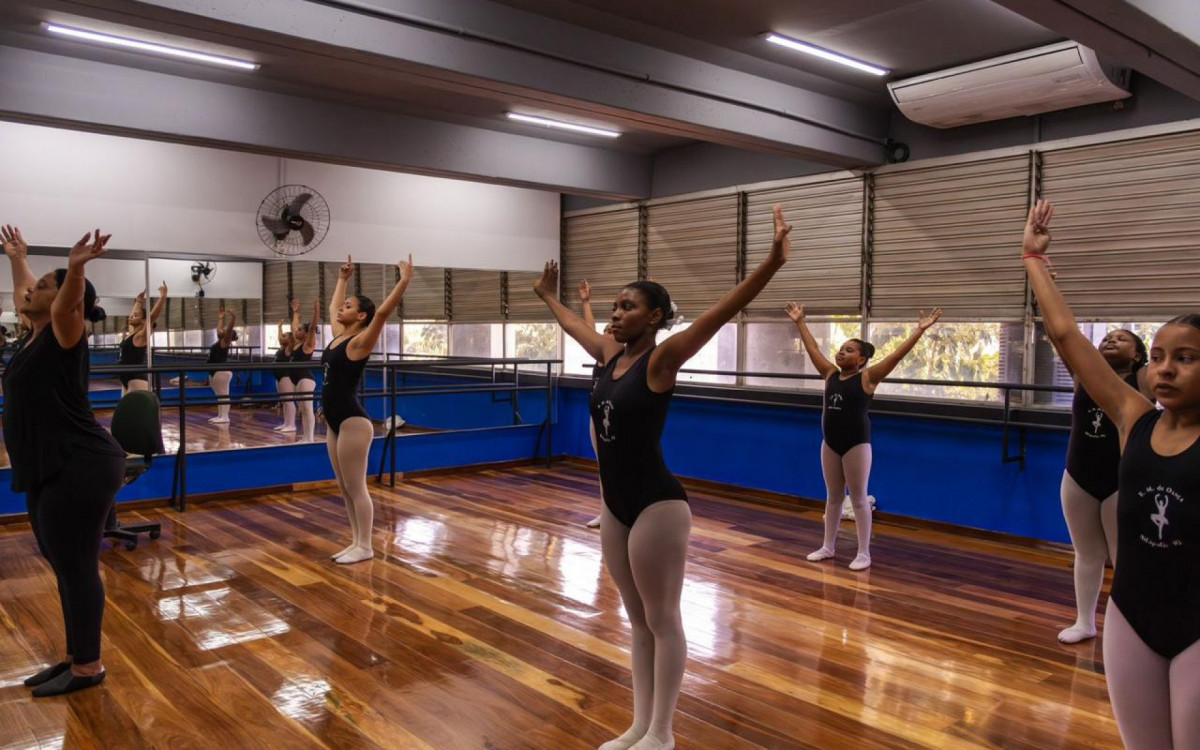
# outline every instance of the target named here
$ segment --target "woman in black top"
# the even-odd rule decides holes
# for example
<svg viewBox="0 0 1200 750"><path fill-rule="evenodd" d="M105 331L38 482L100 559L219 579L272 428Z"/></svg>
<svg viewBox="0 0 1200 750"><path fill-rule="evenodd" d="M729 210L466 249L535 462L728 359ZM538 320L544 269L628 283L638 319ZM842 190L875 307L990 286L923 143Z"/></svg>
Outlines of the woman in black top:
<svg viewBox="0 0 1200 750"><path fill-rule="evenodd" d="M1167 322L1155 335L1146 369L1149 388L1162 407L1161 411L1121 377L1080 331L1047 266L1053 205L1040 200L1030 213L1024 233L1023 262L1048 331L1084 389L1115 425L1121 446L1118 486L1117 551L1113 584L1105 616L1104 667L1114 712L1127 750L1190 750L1200 747L1200 315L1184 315Z"/></svg>
<svg viewBox="0 0 1200 750"><path fill-rule="evenodd" d="M16 302L33 327L5 370L3 380L6 397L3 431L11 462L13 491L25 493L29 518L39 549L55 572L66 629L66 658L24 681L36 697L58 695L99 684L106 676L99 657L105 596L98 561L104 523L124 478L125 453L95 420L88 401L89 359L84 321L100 319L102 311L95 307L96 291L83 275L86 262L103 255L108 236L88 233L69 251L68 266L35 279L27 264L25 247L16 229L3 228L4 249L11 262Z"/></svg>
<svg viewBox="0 0 1200 750"><path fill-rule="evenodd" d="M373 506L366 482L367 460L375 429L357 396L357 390L368 359L384 329L387 319L398 305L413 275L411 255L408 260L399 262L400 279L379 307L362 295L346 295L347 283L355 271L351 257L341 268L329 309L333 338L323 352L324 384L321 396L323 414L327 424L327 448L339 487L343 492L352 534L352 543L332 557L339 564L350 564L373 559Z"/></svg>
<svg viewBox="0 0 1200 750"><path fill-rule="evenodd" d="M1071 645L1096 636L1095 611L1103 581L1105 559L1116 559L1118 470L1120 451L1117 429L1077 380L1072 402L1072 420L1065 468L1060 488L1061 503L1074 550L1074 579L1077 613L1076 623L1058 633L1058 640ZM1152 399L1144 367L1148 359L1148 351L1143 340L1131 331L1119 329L1107 333L1097 348L1105 360L1131 387L1141 391L1148 399Z"/></svg>
<svg viewBox="0 0 1200 750"><path fill-rule="evenodd" d="M923 335L943 314L937 308L927 317L922 310L917 326L909 337L879 363L868 368L867 364L876 351L873 345L860 339L850 339L836 352L834 364L825 358L806 324L804 306L788 303L787 313L797 326L807 354L825 383L825 395L823 401L821 462L827 490L822 547L806 556L811 562L833 559L844 499L848 490L855 517L858 551L848 568L857 571L871 566L870 546L872 519L867 487L872 461L868 410L877 387L915 346Z"/></svg>
<svg viewBox="0 0 1200 750"><path fill-rule="evenodd" d="M300 323L300 303L296 299L292 303L292 315L293 347L290 362L312 362L321 324L320 311L320 300L314 300L311 323L305 324ZM297 396L303 431L303 442L313 442L315 427L314 404L315 378L311 370L306 369L298 371L293 370L291 374Z"/></svg>
<svg viewBox="0 0 1200 750"><path fill-rule="evenodd" d="M296 404L293 397L294 389L294 384L291 371L287 369L278 369L273 372L276 382L282 408L282 423L272 429L281 432L295 432ZM294 344L293 333L284 330L283 321L279 321L277 331L277 336L279 343L274 359L275 363L285 363L290 362Z"/></svg>
<svg viewBox="0 0 1200 750"><path fill-rule="evenodd" d="M612 308L612 339L601 334L557 300L558 263L548 262L535 290L567 333L604 367L593 389L589 405L596 434L603 501L601 539L604 562L619 590L632 628L633 723L625 733L601 746L601 750L663 750L674 747L673 718L688 654L679 608L692 518L684 490L663 462L660 439L678 372L729 320L754 299L785 262L790 251L789 227L777 205L774 211L774 237L770 253L760 266L685 329L656 345L657 334L677 318L667 290L651 281L637 281L621 289Z"/></svg>
<svg viewBox="0 0 1200 750"><path fill-rule="evenodd" d="M208 364L222 364L228 361L229 349L233 341L237 340L238 336L235 329L236 315L233 310L227 310L222 306L219 311L215 342L210 346ZM219 370L210 373L210 385L218 400L218 415L208 421L214 424L228 424L230 407L230 385L233 375L230 370Z"/></svg>
<svg viewBox="0 0 1200 750"><path fill-rule="evenodd" d="M145 314L145 291L138 294L128 319L127 330L120 344L118 365L145 365L147 360L147 348L150 335L166 304L168 291L165 282L159 288L159 298L151 310L148 321ZM119 378L122 384L122 395L134 390L150 390L147 374L143 372L120 373Z"/></svg>

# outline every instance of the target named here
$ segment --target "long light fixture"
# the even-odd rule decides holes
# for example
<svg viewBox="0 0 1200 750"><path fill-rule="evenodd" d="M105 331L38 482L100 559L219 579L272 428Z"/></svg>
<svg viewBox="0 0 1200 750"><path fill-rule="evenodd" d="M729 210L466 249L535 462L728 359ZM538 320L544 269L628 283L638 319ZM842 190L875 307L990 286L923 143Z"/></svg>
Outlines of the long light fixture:
<svg viewBox="0 0 1200 750"><path fill-rule="evenodd" d="M889 70L876 66L800 41L773 32L767 34L765 38L768 42L837 63L878 76L883 76L889 74Z"/></svg>
<svg viewBox="0 0 1200 750"><path fill-rule="evenodd" d="M247 70L256 70L261 66L253 62L183 49L86 30L46 23L45 28L48 32L58 35L130 49L200 62Z"/></svg>
<svg viewBox="0 0 1200 750"><path fill-rule="evenodd" d="M565 130L603 137L616 138L622 134L618 131L610 130L536 116L528 115L512 112L507 112L507 118L511 120L539 125L552 128Z"/></svg>

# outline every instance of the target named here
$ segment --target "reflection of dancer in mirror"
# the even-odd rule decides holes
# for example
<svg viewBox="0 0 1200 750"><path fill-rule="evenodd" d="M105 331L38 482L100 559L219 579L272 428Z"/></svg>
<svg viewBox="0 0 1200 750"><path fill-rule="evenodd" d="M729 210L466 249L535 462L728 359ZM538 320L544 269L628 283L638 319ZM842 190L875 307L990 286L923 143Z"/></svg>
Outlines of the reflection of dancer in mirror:
<svg viewBox="0 0 1200 750"><path fill-rule="evenodd" d="M95 306L97 292L85 277L85 264L103 255L108 238L98 231L85 235L70 251L66 266L36 279L27 265L25 244L14 241L21 236L5 226L3 248L10 259L17 303L33 327L2 375L6 397L3 430L12 468L12 491L25 493L28 515L38 547L55 573L65 627L66 655L62 661L24 680L35 697L59 695L100 684L106 675L101 662L101 631L106 596L98 562L104 523L124 478L125 454L108 432L95 421L88 399L89 357L84 321L100 319L104 313Z"/></svg>
<svg viewBox="0 0 1200 750"><path fill-rule="evenodd" d="M1106 611L1103 645L1104 667L1113 708L1126 750L1190 750L1200 747L1200 580L1200 314L1182 315L1167 322L1155 335L1146 368L1149 387L1161 406L1161 411L1120 375L1082 333L1048 269L1052 205L1041 200L1031 209L1024 233L1022 260L1047 328L1080 384L1112 420L1121 441L1117 516L1118 532L1114 579ZM1153 495L1146 488L1169 487L1186 501L1172 507L1172 522L1161 544L1148 541Z"/></svg>
<svg viewBox="0 0 1200 750"><path fill-rule="evenodd" d="M351 257L339 270L339 277L330 304L331 325L334 337L323 351L324 384L321 396L323 414L327 424L327 448L339 487L344 497L353 539L350 545L332 557L339 564L350 564L373 559L373 505L367 486L366 476L368 452L374 435L374 428L365 409L358 399L357 390L369 357L376 345L390 315L397 307L413 275L411 255L408 260L399 262L400 279L378 308L366 296L346 294L347 285L355 270Z"/></svg>
<svg viewBox="0 0 1200 750"><path fill-rule="evenodd" d="M547 304L566 334L575 339L595 361L606 363L590 396L592 422L604 419L600 405L609 403L609 423L597 445L603 498L601 537L603 560L619 591L632 629L633 722L626 732L601 746L601 750L664 750L674 747L673 720L686 664L687 648L680 611L691 516L684 489L664 464L660 440L678 372L721 328L758 295L787 259L790 249L789 230L777 206L773 244L764 262L685 330L656 345L657 334L678 319L667 290L655 282L639 281L625 286L614 301L612 317L612 338L605 337L558 300L558 263L548 262L534 292Z"/></svg>
<svg viewBox="0 0 1200 750"><path fill-rule="evenodd" d="M145 365L147 361L147 345L154 326L166 306L168 290L165 281L159 288L159 298L151 309L148 320L145 313L146 292L140 292L136 298L128 320L127 330L120 345L118 365ZM147 373L120 373L123 395L131 391L149 390L150 386Z"/></svg>
<svg viewBox="0 0 1200 750"><path fill-rule="evenodd" d="M210 346L208 364L222 364L228 361L229 349L233 341L237 341L238 335L235 329L236 317L234 311L225 309L222 304L218 316L218 326L216 330L216 341ZM218 415L208 421L214 424L229 424L230 399L229 395L233 373L228 370L220 370L210 373L210 385L218 400Z"/></svg>
<svg viewBox="0 0 1200 750"><path fill-rule="evenodd" d="M277 382L277 392L279 393L282 410L283 422L272 429L281 432L295 432L296 403L293 399L294 385L291 371L286 369L276 369L273 374ZM277 335L279 346L276 351L274 362L291 362L294 341L292 333L284 330L284 323L281 319L278 324Z"/></svg>
<svg viewBox="0 0 1200 750"><path fill-rule="evenodd" d="M586 279L580 281L578 287L584 321L589 328L595 330L595 320L591 304L591 292L589 283ZM592 380L592 388L594 388L605 363L598 361L593 365ZM589 420L589 435L594 452L598 457L597 441L594 423ZM599 528L602 517L598 515L587 522L586 527L591 528ZM603 335L611 337L611 323L604 327Z"/></svg>
<svg viewBox="0 0 1200 750"><path fill-rule="evenodd" d="M787 313L797 326L807 354L825 383L825 396L823 404L821 461L827 492L827 500L824 515L824 535L822 547L809 554L806 559L814 562L833 559L844 499L848 490L854 512L858 544L858 553L848 567L852 570L863 570L871 565L870 545L872 521L867 488L872 460L868 411L877 387L915 346L922 336L942 315L941 309L934 309L927 317L922 310L914 332L879 363L868 368L867 364L876 351L873 345L859 339L850 339L835 353L835 364L826 359L806 323L804 307L793 302L787 305Z"/></svg>
<svg viewBox="0 0 1200 750"><path fill-rule="evenodd" d="M1065 467L1060 490L1062 508L1074 549L1074 580L1077 616L1073 625L1059 632L1058 639L1065 644L1077 643L1096 636L1095 612L1103 583L1105 559L1116 561L1119 445L1118 430L1076 379L1072 405L1072 421ZM1145 367L1148 357L1146 344L1130 330L1109 331L1096 348L1106 362L1129 386L1140 390L1150 399ZM1047 335L1056 349L1062 350L1053 335Z"/></svg>
<svg viewBox="0 0 1200 750"><path fill-rule="evenodd" d="M306 324L300 322L300 300L292 300L292 311L293 348L291 354L291 362L311 362L315 349L321 324L319 300L314 300L312 320ZM302 424L304 442L313 442L315 426L314 405L315 377L311 370L306 369L298 371L291 371Z"/></svg>

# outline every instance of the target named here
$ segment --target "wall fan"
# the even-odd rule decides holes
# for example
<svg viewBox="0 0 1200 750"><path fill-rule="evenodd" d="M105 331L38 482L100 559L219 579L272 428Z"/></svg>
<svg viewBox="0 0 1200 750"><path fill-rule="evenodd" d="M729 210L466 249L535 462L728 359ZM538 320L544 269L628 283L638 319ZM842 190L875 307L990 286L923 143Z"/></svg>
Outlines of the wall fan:
<svg viewBox="0 0 1200 750"><path fill-rule="evenodd" d="M279 256L298 256L311 251L323 240L328 231L330 214L328 205L323 197L313 189L304 185L291 184L280 187L268 194L259 207L257 225L260 237L266 246Z"/></svg>
<svg viewBox="0 0 1200 750"><path fill-rule="evenodd" d="M195 297L205 297L204 286L211 282L216 273L216 265L210 261L194 262L191 267L191 281L197 285L197 289L195 293Z"/></svg>

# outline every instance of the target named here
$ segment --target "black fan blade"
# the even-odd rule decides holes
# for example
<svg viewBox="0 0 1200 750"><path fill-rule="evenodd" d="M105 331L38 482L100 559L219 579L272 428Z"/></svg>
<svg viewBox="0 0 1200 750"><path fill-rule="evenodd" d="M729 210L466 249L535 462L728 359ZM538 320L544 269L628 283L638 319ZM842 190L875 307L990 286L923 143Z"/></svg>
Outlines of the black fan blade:
<svg viewBox="0 0 1200 750"><path fill-rule="evenodd" d="M287 222L267 216L263 215L259 217L262 223L277 239L281 240L285 238L291 230Z"/></svg>
<svg viewBox="0 0 1200 750"><path fill-rule="evenodd" d="M314 196L310 193L302 193L295 198L286 209L286 215L295 215L299 213L307 202Z"/></svg>
<svg viewBox="0 0 1200 750"><path fill-rule="evenodd" d="M299 231L305 245L310 244L314 238L315 234L315 231L309 222L303 221Z"/></svg>

